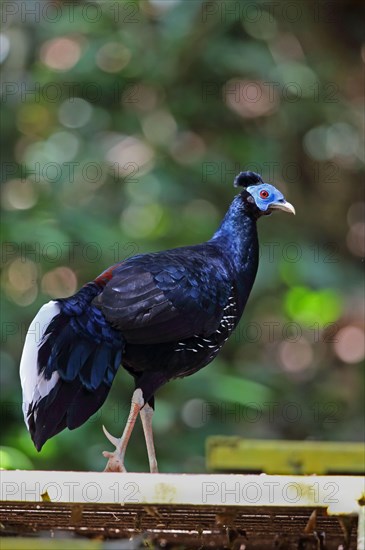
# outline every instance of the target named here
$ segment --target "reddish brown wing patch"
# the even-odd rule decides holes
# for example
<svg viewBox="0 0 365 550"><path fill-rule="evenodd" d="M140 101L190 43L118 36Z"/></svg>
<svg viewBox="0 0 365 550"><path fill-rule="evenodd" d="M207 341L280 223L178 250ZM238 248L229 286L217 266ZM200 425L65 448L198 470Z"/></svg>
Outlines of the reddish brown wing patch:
<svg viewBox="0 0 365 550"><path fill-rule="evenodd" d="M113 271L122 264L118 264L114 266L112 266L99 275L94 281L94 282L100 286L105 286L111 279L113 275Z"/></svg>

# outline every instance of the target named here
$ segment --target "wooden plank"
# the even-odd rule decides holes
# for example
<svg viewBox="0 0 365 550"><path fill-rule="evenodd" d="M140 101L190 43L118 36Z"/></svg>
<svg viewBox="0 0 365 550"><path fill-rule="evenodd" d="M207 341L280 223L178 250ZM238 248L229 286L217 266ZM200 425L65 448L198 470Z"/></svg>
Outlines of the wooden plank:
<svg viewBox="0 0 365 550"><path fill-rule="evenodd" d="M209 471L262 471L269 474L329 474L334 473L361 474L365 473L365 449L363 443L304 441L258 440L250 440L237 437L224 437L214 436L207 439L206 456L207 467Z"/></svg>
<svg viewBox="0 0 365 550"><path fill-rule="evenodd" d="M64 540L64 548L73 548L73 540L87 537L104 541L109 550L117 550L148 547L170 547L207 549L228 547L237 549L243 546L250 550L270 550L274 548L318 550L320 543L319 537L326 543L326 550L338 550L339 547L355 549L357 516L340 517L328 516L324 508L316 508L315 513L312 508L285 507L268 508L233 506L184 506L176 504L161 505L79 504L68 504L45 502L10 502L0 504L0 516L1 532L3 536L36 537L43 539ZM133 538L133 545L128 541Z"/></svg>
<svg viewBox="0 0 365 550"><path fill-rule="evenodd" d="M358 514L359 506L359 499L364 498L364 482L361 476L299 476L224 474L162 474L46 471L1 471L0 498L2 502L37 502L68 503L138 505L171 504L205 506L256 506L273 508L282 506L287 507L325 507L330 514Z"/></svg>
<svg viewBox="0 0 365 550"><path fill-rule="evenodd" d="M106 547L102 541L86 540L72 538L71 541L69 538L65 539L38 538L24 537L8 537L6 538L2 538L1 543L1 550L63 550L66 548L72 548L72 550L101 550Z"/></svg>

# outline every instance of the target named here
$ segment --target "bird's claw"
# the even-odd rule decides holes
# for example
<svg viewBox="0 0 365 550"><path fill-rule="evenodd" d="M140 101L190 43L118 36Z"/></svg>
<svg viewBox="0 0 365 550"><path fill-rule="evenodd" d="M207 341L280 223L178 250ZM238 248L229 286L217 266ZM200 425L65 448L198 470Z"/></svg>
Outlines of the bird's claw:
<svg viewBox="0 0 365 550"><path fill-rule="evenodd" d="M103 451L103 456L109 459L107 464L104 470L104 472L120 472L124 473L127 471L125 468L122 457L120 455L117 450L113 452Z"/></svg>
<svg viewBox="0 0 365 550"><path fill-rule="evenodd" d="M117 438L111 435L107 430L104 425L102 427L105 435L110 442L117 448L119 447L120 443L120 438Z"/></svg>
<svg viewBox="0 0 365 550"><path fill-rule="evenodd" d="M105 458L108 458L108 462L103 472L126 472L124 464L124 458L121 454L119 449L121 440L113 436L108 432L104 426L103 427L104 433L108 439L116 448L114 452L104 451L102 453Z"/></svg>

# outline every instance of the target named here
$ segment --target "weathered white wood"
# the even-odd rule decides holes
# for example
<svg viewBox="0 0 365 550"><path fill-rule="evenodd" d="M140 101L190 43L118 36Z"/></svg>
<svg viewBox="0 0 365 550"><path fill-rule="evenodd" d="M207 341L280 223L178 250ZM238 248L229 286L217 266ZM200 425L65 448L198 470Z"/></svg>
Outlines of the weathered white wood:
<svg viewBox="0 0 365 550"><path fill-rule="evenodd" d="M0 471L0 500L5 501L21 501L36 502L49 499L53 502L67 503L134 504L171 504L243 506L266 506L271 507L284 506L303 507L301 506L326 507L331 514L359 514L359 500L364 497L364 479L360 476L307 476L216 474L167 474L42 471Z"/></svg>
<svg viewBox="0 0 365 550"><path fill-rule="evenodd" d="M359 509L358 527L357 540L357 550L365 550L365 505L363 501L362 500L362 505Z"/></svg>

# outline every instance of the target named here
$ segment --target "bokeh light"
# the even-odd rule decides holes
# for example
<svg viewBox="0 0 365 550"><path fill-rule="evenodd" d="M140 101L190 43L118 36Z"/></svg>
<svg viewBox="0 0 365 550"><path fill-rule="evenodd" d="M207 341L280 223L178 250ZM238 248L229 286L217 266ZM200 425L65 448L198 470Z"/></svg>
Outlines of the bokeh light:
<svg viewBox="0 0 365 550"><path fill-rule="evenodd" d="M171 9L175 6L181 2L181 0L148 0L148 2L152 7L164 12Z"/></svg>
<svg viewBox="0 0 365 550"><path fill-rule="evenodd" d="M204 414L206 409L207 405L204 400L200 399L191 399L186 402L183 407L181 411L181 417L185 424L190 427L195 429L202 427L206 423L206 419Z"/></svg>
<svg viewBox="0 0 365 550"><path fill-rule="evenodd" d="M354 223L359 222L364 222L365 220L365 202L355 202L349 207L347 215L347 219L348 223L350 226Z"/></svg>
<svg viewBox="0 0 365 550"><path fill-rule="evenodd" d="M293 373L299 373L306 370L311 365L313 358L313 352L312 347L306 339L302 337L297 341L284 341L280 344L278 353L280 362L286 371Z"/></svg>
<svg viewBox="0 0 365 550"><path fill-rule="evenodd" d="M10 48L10 43L9 39L6 34L2 33L0 33L0 63L4 62L9 52Z"/></svg>
<svg viewBox="0 0 365 550"><path fill-rule="evenodd" d="M270 77L271 76L273 82L278 82L282 84L282 96L287 100L295 102L300 98L304 98L313 97L313 90L318 82L318 78L314 70L304 63L297 61L288 61L280 63L272 69Z"/></svg>
<svg viewBox="0 0 365 550"><path fill-rule="evenodd" d="M177 124L171 114L166 111L156 110L144 118L142 125L143 130L146 137L150 142L162 145L166 145L170 143L174 136L177 130Z"/></svg>
<svg viewBox="0 0 365 550"><path fill-rule="evenodd" d="M139 177L152 168L153 164L154 153L151 147L138 138L133 136L122 136L115 135L110 138L116 143L107 149L106 159L110 162L118 166L119 173L123 176L133 175Z"/></svg>
<svg viewBox="0 0 365 550"><path fill-rule="evenodd" d="M65 298L75 293L78 285L76 274L68 267L62 266L54 269L46 273L43 277L41 283L41 287L43 292L53 298Z"/></svg>
<svg viewBox="0 0 365 550"><path fill-rule="evenodd" d="M348 233L346 241L349 249L355 255L363 258L365 255L365 222L358 222L353 224L352 224Z"/></svg>
<svg viewBox="0 0 365 550"><path fill-rule="evenodd" d="M70 132L64 131L53 133L48 139L47 142L56 148L58 152L58 162L66 162L70 161L75 158L78 152L80 144L80 141L76 135Z"/></svg>
<svg viewBox="0 0 365 550"><path fill-rule="evenodd" d="M64 101L60 106L58 114L60 122L65 126L69 128L79 128L83 126L90 120L92 113L92 107L89 102L81 98L77 97L73 97Z"/></svg>
<svg viewBox="0 0 365 550"><path fill-rule="evenodd" d="M115 73L121 71L129 62L131 58L131 52L122 44L118 42L108 42L101 47L98 51L96 55L96 62L99 67L104 71L110 73Z"/></svg>
<svg viewBox="0 0 365 550"><path fill-rule="evenodd" d="M17 114L17 127L22 133L28 136L36 136L43 135L50 127L52 120L52 116L50 111L45 106L37 104L23 104L20 108Z"/></svg>
<svg viewBox="0 0 365 550"><path fill-rule="evenodd" d="M337 320L341 314L342 302L340 294L331 289L325 289L317 291L313 291L304 287L293 287L286 293L285 304L285 309L289 316L294 319L307 326L317 323L323 325Z"/></svg>
<svg viewBox="0 0 365 550"><path fill-rule="evenodd" d="M162 217L163 213L161 206L157 203L150 203L143 205L135 205L133 203L124 210L121 217L121 226L125 233L134 238L145 238L154 233Z"/></svg>
<svg viewBox="0 0 365 550"><path fill-rule="evenodd" d="M304 137L304 147L307 153L315 160L322 160L331 159L337 156L351 157L357 155L359 148L359 140L357 132L355 128L348 124L343 122L339 122L330 126L326 126L322 125L309 130Z"/></svg>
<svg viewBox="0 0 365 550"><path fill-rule="evenodd" d="M346 326L338 331L336 335L336 340L333 345L337 355L343 362L353 364L364 360L365 356L365 335L363 330L356 326Z"/></svg>
<svg viewBox="0 0 365 550"><path fill-rule="evenodd" d="M38 273L37 267L35 263L29 259L21 258L17 258L9 264L5 273L5 292L10 299L20 306L24 307L28 306L34 302L38 293L38 287L37 283Z"/></svg>
<svg viewBox="0 0 365 550"><path fill-rule="evenodd" d="M203 158L206 151L206 146L202 138L194 132L186 132L179 132L175 137L170 146L170 152L175 161L181 164L189 164L194 163Z"/></svg>
<svg viewBox="0 0 365 550"><path fill-rule="evenodd" d="M76 39L69 37L58 37L43 44L40 51L40 58L43 63L53 70L66 71L70 69L79 61L81 54L81 46Z"/></svg>
<svg viewBox="0 0 365 550"><path fill-rule="evenodd" d="M365 256L365 202L356 202L351 205L348 211L347 218L348 224L350 228L347 234L346 240L349 250L355 255L361 257Z"/></svg>
<svg viewBox="0 0 365 550"><path fill-rule="evenodd" d="M33 173L29 174L28 179L41 180L46 180L48 175L50 180L59 170L59 166L58 162L59 156L59 151L55 143L44 141L37 141L35 142L31 142L25 149L23 155L23 160L30 169L33 169Z"/></svg>
<svg viewBox="0 0 365 550"><path fill-rule="evenodd" d="M326 138L327 140L327 131L326 126L322 125L311 129L305 134L303 143L305 151L313 158L316 160L324 160L328 158L327 145Z"/></svg>
<svg viewBox="0 0 365 550"><path fill-rule="evenodd" d="M38 195L38 191L34 183L28 179L22 180L18 179L9 180L2 185L1 192L3 207L8 210L26 210L33 207L37 203Z"/></svg>
<svg viewBox="0 0 365 550"><path fill-rule="evenodd" d="M240 116L244 118L254 118L262 116L268 116L277 110L279 102L277 95L273 93L269 86L265 86L263 81L252 81L237 79L231 79L224 85L223 92L225 102L228 107Z"/></svg>

